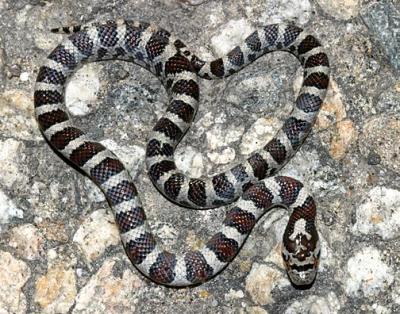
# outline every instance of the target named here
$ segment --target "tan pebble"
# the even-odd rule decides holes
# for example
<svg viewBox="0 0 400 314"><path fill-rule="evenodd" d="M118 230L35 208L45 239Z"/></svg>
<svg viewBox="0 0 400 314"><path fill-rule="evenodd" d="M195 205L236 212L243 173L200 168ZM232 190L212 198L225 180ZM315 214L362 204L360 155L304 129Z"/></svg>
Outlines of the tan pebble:
<svg viewBox="0 0 400 314"><path fill-rule="evenodd" d="M85 255L88 261L93 261L99 257L104 252L106 248L112 245L116 245L120 243L119 233L115 224L112 214L103 209L101 209L92 213L81 225L73 237L73 241L77 243Z"/></svg>
<svg viewBox="0 0 400 314"><path fill-rule="evenodd" d="M43 249L44 240L40 232L34 225L30 224L19 226L12 229L10 235L10 241L9 245L15 248L20 256L29 260L33 260L37 259L40 255Z"/></svg>
<svg viewBox="0 0 400 314"><path fill-rule="evenodd" d="M339 160L343 158L346 154L350 146L355 143L358 137L358 133L354 127L352 120L347 119L337 123L336 135L335 133L332 139L331 138L329 153L334 159Z"/></svg>
<svg viewBox="0 0 400 314"><path fill-rule="evenodd" d="M321 107L321 109L317 117L315 126L317 130L323 130L328 128L332 126L337 122L342 120L346 118L346 113L344 105L342 101L343 96L339 87L335 81L331 79L325 100Z"/></svg>
<svg viewBox="0 0 400 314"><path fill-rule="evenodd" d="M0 252L0 313L26 313L26 299L22 289L30 276L30 270L26 263L13 257L9 252Z"/></svg>
<svg viewBox="0 0 400 314"><path fill-rule="evenodd" d="M135 310L135 305L137 301L136 296L142 284L141 280L129 269L124 270L121 277L119 276L114 276L113 269L118 259L112 259L110 260L106 260L98 271L80 291L76 299L76 304L74 309L74 313L86 312L88 308L93 313L133 313Z"/></svg>
<svg viewBox="0 0 400 314"><path fill-rule="evenodd" d="M77 293L76 286L76 280L74 270L70 267L62 262L59 262L48 269L48 272L37 280L36 284L34 300L40 306L44 313L66 313L74 303L74 300Z"/></svg>
<svg viewBox="0 0 400 314"><path fill-rule="evenodd" d="M199 297L202 298L206 298L210 296L209 292L205 290L201 290L200 292L199 290Z"/></svg>
<svg viewBox="0 0 400 314"><path fill-rule="evenodd" d="M252 299L256 304L260 305L264 305L273 303L274 301L271 294L272 290L279 284L283 283L284 280L289 284L288 280L283 275L281 272L275 269L268 266L255 263L252 268L250 273L246 279L246 290L250 295Z"/></svg>

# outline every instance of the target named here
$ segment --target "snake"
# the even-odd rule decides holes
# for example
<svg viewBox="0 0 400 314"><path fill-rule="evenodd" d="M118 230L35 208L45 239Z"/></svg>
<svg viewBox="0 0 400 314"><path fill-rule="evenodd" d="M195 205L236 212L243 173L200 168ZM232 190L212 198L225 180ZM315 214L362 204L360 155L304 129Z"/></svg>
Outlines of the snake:
<svg viewBox="0 0 400 314"><path fill-rule="evenodd" d="M225 55L212 60L206 61L196 55L176 36L152 23L130 20L119 19L105 22L62 28L62 32L69 34L48 56L38 71L33 95L36 119L41 132L51 147L84 173L100 188L113 211L125 252L138 271L155 283L167 286L182 287L197 285L206 282L222 271L236 256L259 219L273 207L284 207L291 213L283 236L281 254L290 282L295 286L312 285L316 278L320 256L321 247L316 225L316 202L302 182L290 177L277 175L278 171L289 161L300 147L311 130L328 89L330 68L327 55L319 41L312 35L292 23L281 23L255 28L242 42ZM100 143L90 138L71 121L65 102L65 88L68 81L79 67L87 63L108 60L122 60L135 63L153 73L165 88L168 96L167 108L148 136L146 159L147 172L154 185L167 199L181 206L196 209L207 209L228 205L224 218L217 232L199 247L176 253L163 249L160 239L155 236L150 227L136 186L127 170L115 154ZM304 79L291 112L273 138L243 161L226 171L207 178L193 178L178 169L174 160L175 149L191 125L198 108L200 92L198 79L222 79L234 74L263 55L276 51L288 52L298 59L304 70Z"/></svg>

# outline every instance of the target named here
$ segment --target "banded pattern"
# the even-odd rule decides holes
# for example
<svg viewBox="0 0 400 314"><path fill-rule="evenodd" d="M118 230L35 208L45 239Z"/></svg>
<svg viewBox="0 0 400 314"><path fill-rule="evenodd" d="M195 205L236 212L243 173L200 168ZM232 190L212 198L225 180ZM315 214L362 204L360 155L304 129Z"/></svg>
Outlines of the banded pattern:
<svg viewBox="0 0 400 314"><path fill-rule="evenodd" d="M296 26L283 24L270 25L256 30L240 45L223 57L207 62L202 60L186 48L185 44L167 31L152 24L142 22L118 20L83 27L63 28L64 32L73 33L51 52L45 63L39 70L34 94L35 112L40 129L50 145L83 171L101 188L114 211L116 220L126 252L133 264L144 274L157 283L174 286L186 286L201 283L213 277L234 258L259 218L267 211L277 205L286 207L292 212L284 236L282 254L286 264L289 276L295 285L311 284L315 277L319 258L319 242L315 224L316 207L313 199L300 182L292 178L279 176L264 179L279 170L296 152L310 131L327 89L329 78L329 61L320 44L315 38ZM242 195L237 204L228 211L220 229L201 249L180 254L175 254L162 249L151 232L136 188L127 170L114 154L101 144L90 139L70 121L64 101L66 81L83 63L113 59L131 61L147 69L160 78L169 95L169 103L165 114L155 125L148 141L146 161L149 175L155 185L164 195L175 203L194 208L209 208L231 203ZM235 73L267 52L278 50L287 51L296 56L304 67L304 82L292 112L274 138L266 144L264 148L251 154L246 161L225 172L206 179L196 179L188 177L177 169L174 159L174 150L189 127L197 110L200 92L197 81L198 77L209 79L222 78Z"/></svg>

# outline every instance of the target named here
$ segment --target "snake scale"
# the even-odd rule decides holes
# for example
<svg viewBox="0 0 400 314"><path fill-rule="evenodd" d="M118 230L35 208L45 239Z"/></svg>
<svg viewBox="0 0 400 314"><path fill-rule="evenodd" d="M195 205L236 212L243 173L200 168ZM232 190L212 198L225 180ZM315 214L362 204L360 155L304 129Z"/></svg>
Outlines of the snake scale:
<svg viewBox="0 0 400 314"><path fill-rule="evenodd" d="M52 147L80 169L100 187L113 210L126 253L138 270L154 282L170 286L189 286L205 282L221 271L236 255L259 218L272 207L279 206L287 207L291 214L283 236L282 254L289 277L294 285L309 285L315 280L320 254L320 243L315 225L316 207L314 200L302 183L293 178L274 175L297 151L310 131L326 93L329 80L329 64L327 56L317 39L300 28L290 24L274 24L256 29L240 44L224 56L211 61L204 61L189 50L184 43L169 32L150 23L124 20L118 20L63 29L65 33L73 33L53 50L39 70L34 93L35 114L41 131ZM168 93L168 104L165 114L158 121L150 134L146 152L146 164L150 178L159 191L167 198L180 205L198 209L215 207L228 204L240 198L227 212L219 231L208 240L201 249L176 254L163 250L150 229L136 188L131 177L116 155L101 144L91 139L72 123L67 112L64 98L66 82L80 65L90 62L115 59L133 62L145 68L158 77ZM198 78L217 79L232 75L261 56L272 51L286 51L297 57L304 69L304 80L292 111L277 134L261 149L254 152L243 162L224 172L205 179L191 178L177 169L174 159L174 150L191 124L198 107L199 95Z"/></svg>

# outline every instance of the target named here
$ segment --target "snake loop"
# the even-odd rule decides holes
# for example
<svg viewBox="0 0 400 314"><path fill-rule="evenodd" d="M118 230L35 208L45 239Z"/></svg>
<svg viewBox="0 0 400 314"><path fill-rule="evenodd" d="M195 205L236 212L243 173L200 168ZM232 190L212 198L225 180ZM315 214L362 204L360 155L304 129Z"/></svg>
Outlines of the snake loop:
<svg viewBox="0 0 400 314"><path fill-rule="evenodd" d="M299 181L289 177L271 176L281 169L299 148L310 131L326 93L329 80L329 61L319 42L300 28L290 24L273 24L255 30L243 42L226 55L212 61L204 61L190 51L185 44L167 31L152 24L142 22L119 20L84 27L64 28L64 33L72 30L72 34L51 52L38 74L34 93L35 113L40 129L52 147L87 174L102 190L114 211L124 247L132 263L145 275L155 282L172 286L189 286L207 281L221 271L238 253L245 240L260 217L274 206L286 206L291 213L283 238L282 254L291 281L297 285L308 285L315 279L320 253L320 246L315 225L316 207L313 198ZM228 210L219 232L212 236L201 249L178 254L163 250L156 240L146 220L146 215L131 177L116 155L101 144L92 140L71 122L65 104L65 85L68 78L84 63L115 59L133 62L147 69L159 78L168 92L168 108L151 131L146 152L146 163L149 175L156 188L173 202L191 208L211 208L232 203L240 197L237 203ZM252 153L244 162L210 178L191 178L177 169L174 159L174 150L190 126L198 107L199 93L198 78L212 79L223 78L235 73L264 54L274 51L286 51L296 56L304 68L304 81L292 111L277 134L263 148Z"/></svg>

